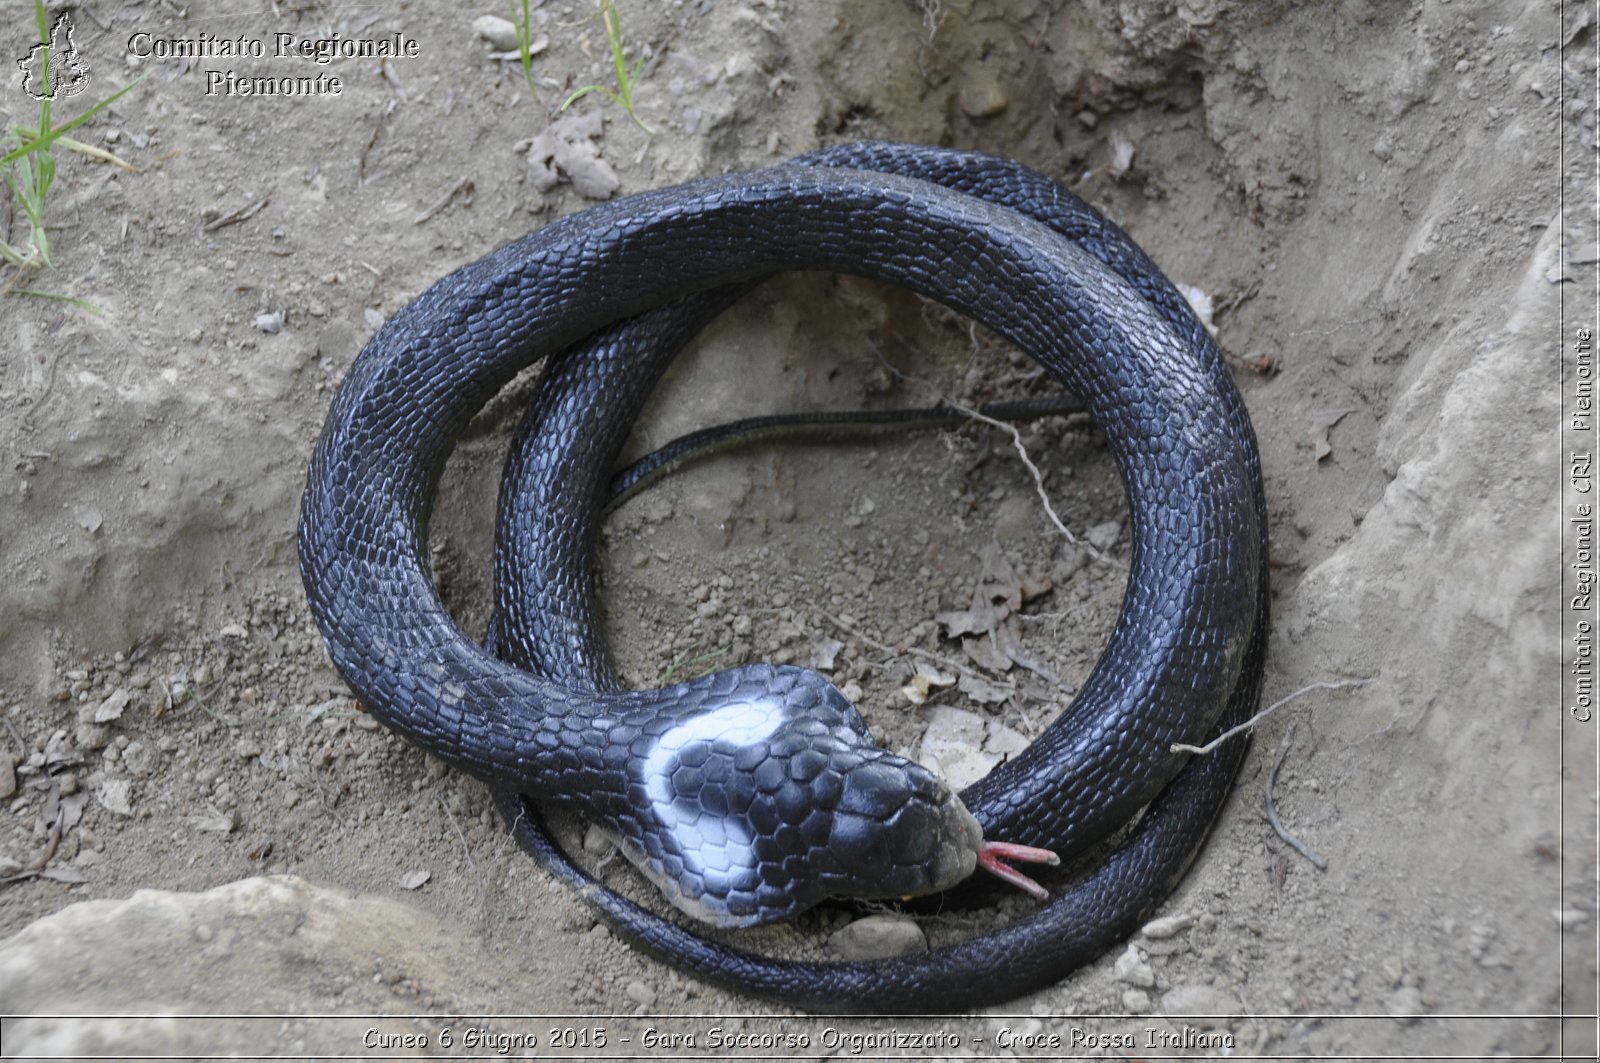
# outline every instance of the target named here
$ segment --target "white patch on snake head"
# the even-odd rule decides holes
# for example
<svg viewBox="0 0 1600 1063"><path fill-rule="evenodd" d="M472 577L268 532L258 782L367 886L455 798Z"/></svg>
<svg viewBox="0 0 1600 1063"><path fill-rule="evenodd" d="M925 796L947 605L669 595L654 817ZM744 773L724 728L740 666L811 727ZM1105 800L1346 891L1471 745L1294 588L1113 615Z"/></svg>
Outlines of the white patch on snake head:
<svg viewBox="0 0 1600 1063"><path fill-rule="evenodd" d="M768 741L786 722L785 708L781 702L746 701L726 704L677 724L662 734L644 760L641 771L653 812L663 833L675 838L686 870L701 877L709 894L721 896L732 881L751 877L758 863L748 825L740 817L715 814L702 807L698 800L679 795L674 783L674 773L682 769L686 754L698 746L740 747ZM662 883L674 903L700 918L726 924L728 914L680 891L676 882Z"/></svg>

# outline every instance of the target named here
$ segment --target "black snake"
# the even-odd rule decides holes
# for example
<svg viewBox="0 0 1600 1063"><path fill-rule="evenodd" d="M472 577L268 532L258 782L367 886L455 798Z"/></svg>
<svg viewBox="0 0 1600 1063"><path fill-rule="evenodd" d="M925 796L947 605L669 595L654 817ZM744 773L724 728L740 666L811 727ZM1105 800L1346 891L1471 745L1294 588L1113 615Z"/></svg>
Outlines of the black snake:
<svg viewBox="0 0 1600 1063"><path fill-rule="evenodd" d="M1249 716L1259 691L1266 627L1265 510L1253 432L1217 348L1168 282L1120 230L1058 186L1018 165L985 156L892 145L847 145L758 173L715 178L615 201L558 221L447 276L383 326L350 370L311 463L299 537L308 598L335 664L380 721L492 784L523 842L640 943L709 978L801 1006L856 1010L937 1010L1003 999L1058 978L1137 925L1184 871L1226 795L1245 748L1238 740L1190 763L1169 749ZM1034 355L1089 405L1127 484L1134 531L1129 587L1110 643L1075 701L1028 750L961 795L985 835L1075 854L1147 810L1109 860L1034 915L1000 931L918 957L880 963L805 965L743 955L700 938L590 884L547 842L532 806L514 794L578 809L627 841L634 859L684 907L726 923L766 921L831 894L898 895L944 887L976 862L975 830L939 784L868 743L857 713L815 672L753 664L655 692L620 692L594 627L588 568L598 486L650 382L697 326L757 278L787 268L859 273L910 287L975 317ZM501 538L496 646L523 669L480 651L446 615L426 570L426 524L436 482L452 441L475 410L526 364L560 352L515 454L502 502L524 557ZM581 347L571 346L617 320L710 290Z"/></svg>

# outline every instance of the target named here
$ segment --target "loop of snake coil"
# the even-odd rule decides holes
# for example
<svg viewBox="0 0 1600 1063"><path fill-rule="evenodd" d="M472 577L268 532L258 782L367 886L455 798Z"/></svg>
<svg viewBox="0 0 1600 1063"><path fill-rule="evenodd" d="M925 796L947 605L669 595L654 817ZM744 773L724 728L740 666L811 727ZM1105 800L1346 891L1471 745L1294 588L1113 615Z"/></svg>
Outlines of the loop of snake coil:
<svg viewBox="0 0 1600 1063"><path fill-rule="evenodd" d="M1048 179L994 157L896 145L847 145L762 172L710 179L612 202L560 220L444 278L383 327L357 361L336 399L309 474L299 542L308 596L335 664L378 718L446 760L489 781L520 842L561 878L576 885L624 937L706 979L795 1006L832 1011L945 1011L1004 1000L1055 981L1133 930L1183 875L1225 799L1247 745L1238 739L1193 762L1169 750L1250 717L1259 693L1267 620L1265 506L1253 431L1216 346L1169 283L1122 231ZM1134 532L1129 582L1115 631L1080 695L1031 747L962 795L988 836L1076 853L1144 814L1108 860L1033 915L998 931L918 956L878 962L815 964L753 956L704 939L597 886L552 846L526 793L543 800L531 734L606 706L685 698L688 685L647 694L620 693L593 622L588 566L597 502L608 449L620 444L650 382L692 332L737 293L713 289L797 268L857 273L905 285L966 313L1018 343L1090 405L1128 489ZM449 620L427 576L425 523L443 461L466 419L522 367L562 351L515 450L531 469L560 469L561 484L507 477L500 548L496 647L523 667L490 658ZM708 289L710 294L572 347L607 324Z"/></svg>

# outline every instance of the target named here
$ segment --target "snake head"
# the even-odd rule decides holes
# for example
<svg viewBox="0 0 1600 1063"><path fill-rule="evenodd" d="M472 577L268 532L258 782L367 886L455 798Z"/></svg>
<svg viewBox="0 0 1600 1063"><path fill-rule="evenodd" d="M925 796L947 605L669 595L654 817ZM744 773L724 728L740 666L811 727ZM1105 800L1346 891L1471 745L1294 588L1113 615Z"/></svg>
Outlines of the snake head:
<svg viewBox="0 0 1600 1063"><path fill-rule="evenodd" d="M753 665L696 682L713 697L679 711L641 736L630 800L632 829L620 831L624 850L677 906L697 917L724 926L750 926L789 918L829 897L904 897L946 889L973 873L982 843L980 827L957 797L928 769L877 747L856 709L822 676L804 669Z"/></svg>

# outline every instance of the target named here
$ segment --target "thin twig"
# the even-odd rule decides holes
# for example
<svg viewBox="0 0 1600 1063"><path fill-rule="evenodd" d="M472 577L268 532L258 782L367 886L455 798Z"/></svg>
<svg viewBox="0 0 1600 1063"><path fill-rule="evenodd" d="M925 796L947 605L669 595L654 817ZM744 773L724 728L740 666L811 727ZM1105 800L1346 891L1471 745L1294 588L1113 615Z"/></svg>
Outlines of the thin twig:
<svg viewBox="0 0 1600 1063"><path fill-rule="evenodd" d="M474 882L478 883L479 917L481 926L487 928L489 921L488 897L483 885L483 878L479 873L471 852L471 848L453 811L444 800L436 795L436 800L439 806L446 814L463 847L463 852Z"/></svg>
<svg viewBox="0 0 1600 1063"><path fill-rule="evenodd" d="M1006 431L1010 436L1022 462L1033 478L1036 490L1048 517L1061 534L1072 544L1085 550L1096 560L1122 570L1126 567L1091 544L1082 541L1067 528L1054 509L1043 482L1042 474L1027 452L1020 432L1014 425L988 416L950 397L932 382L905 372L894 366L874 344L873 349L881 365L892 375L902 380L918 385L936 396L936 401L972 419Z"/></svg>
<svg viewBox="0 0 1600 1063"><path fill-rule="evenodd" d="M252 217L270 203L273 190L269 189L260 199L245 207L211 221L203 227L203 231L209 233L229 225L241 223Z"/></svg>
<svg viewBox="0 0 1600 1063"><path fill-rule="evenodd" d="M1246 721L1229 729L1201 747L1184 743L1173 743L1170 747L1171 752L1183 752L1195 754L1207 754L1213 751L1226 740L1242 732L1253 728L1267 716L1309 692L1320 689L1336 689L1364 685L1371 677L1365 677L1346 681L1312 683L1293 692L1258 713Z"/></svg>
<svg viewBox="0 0 1600 1063"><path fill-rule="evenodd" d="M1273 794L1280 770L1284 764L1297 723L1292 723L1280 744L1279 751L1264 794L1265 809L1268 821L1277 835L1286 843L1315 866L1319 870L1326 870L1328 866L1327 860L1296 838L1283 826L1278 817Z"/></svg>
<svg viewBox="0 0 1600 1063"><path fill-rule="evenodd" d="M0 722L3 722L17 748L19 758L25 758L28 752L27 744L14 722L7 716L0 718Z"/></svg>
<svg viewBox="0 0 1600 1063"><path fill-rule="evenodd" d="M1022 462L1033 478L1036 490L1047 516L1061 534L1072 544L1086 550L1094 559L1118 568L1125 567L1092 544L1080 540L1064 524L1053 507L1043 482L1042 474L1027 452L1019 429L1014 425L988 416L955 400L941 396L941 401L972 419L1007 432Z"/></svg>
<svg viewBox="0 0 1600 1063"><path fill-rule="evenodd" d="M475 189L475 182L470 178L464 177L453 185L438 200L414 217L413 224L419 225L429 220L459 195L465 205L470 207Z"/></svg>

